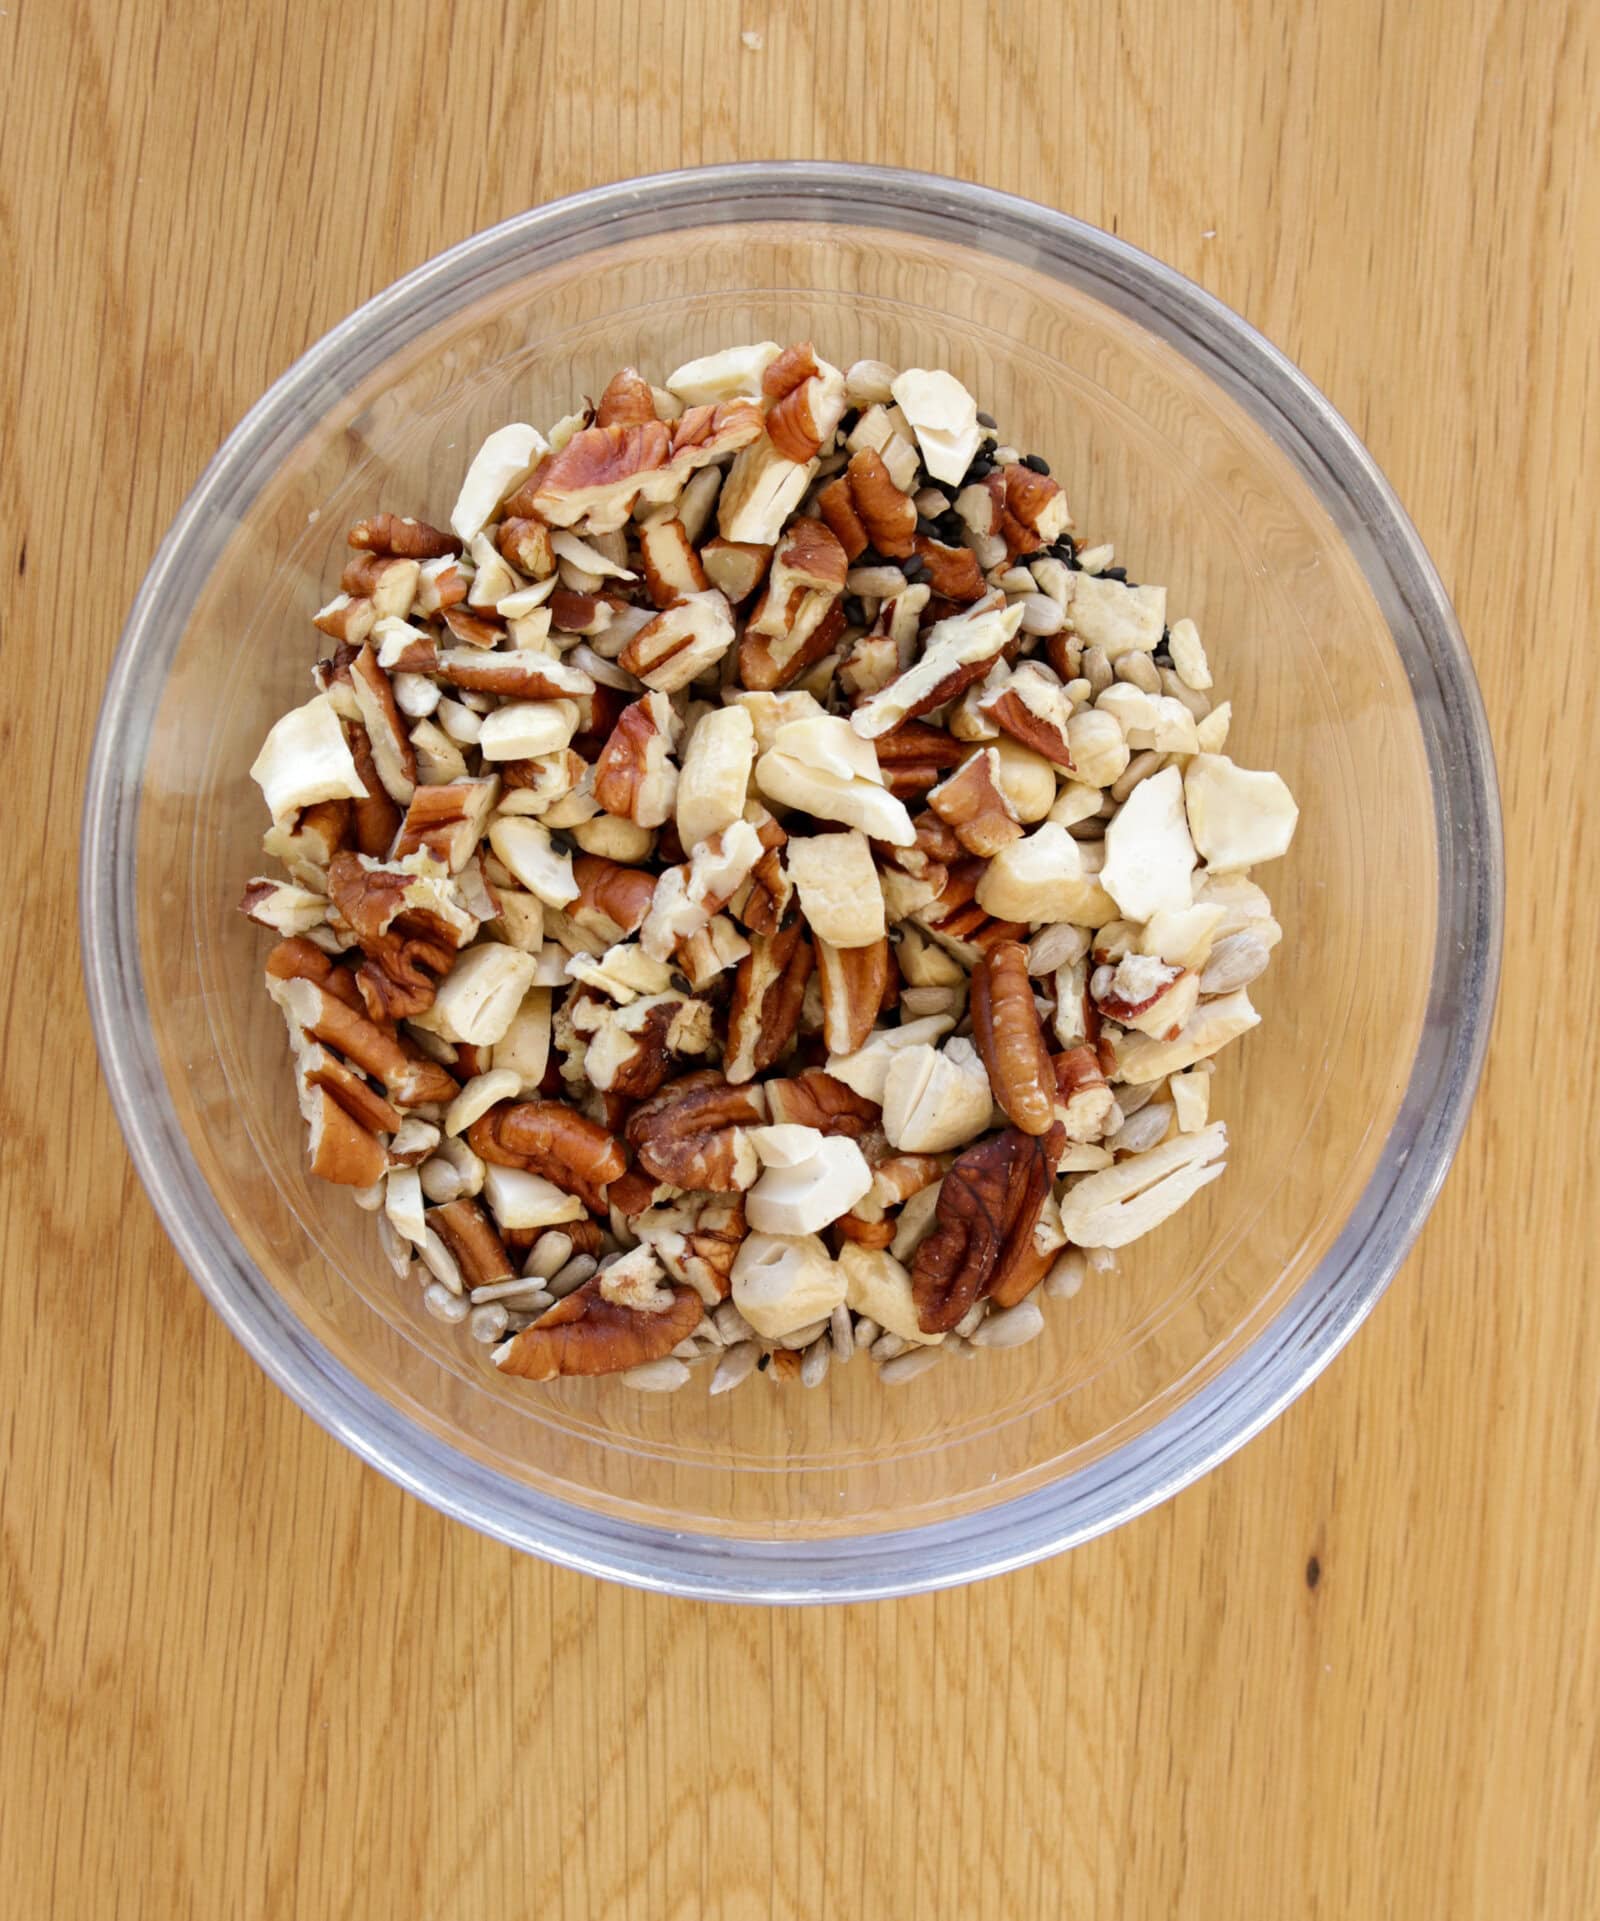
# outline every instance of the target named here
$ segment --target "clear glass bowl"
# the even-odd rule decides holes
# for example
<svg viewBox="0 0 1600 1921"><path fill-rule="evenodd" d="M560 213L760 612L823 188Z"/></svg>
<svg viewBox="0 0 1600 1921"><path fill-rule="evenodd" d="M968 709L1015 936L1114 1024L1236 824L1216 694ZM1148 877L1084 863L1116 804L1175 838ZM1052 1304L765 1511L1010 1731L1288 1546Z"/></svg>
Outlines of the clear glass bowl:
<svg viewBox="0 0 1600 1921"><path fill-rule="evenodd" d="M1298 1394L1356 1329L1418 1231L1458 1140L1487 1039L1500 947L1503 872L1492 752L1469 663L1439 580L1391 492L1346 425L1282 356L1206 293L1121 242L1039 206L933 176L798 163L697 171L608 187L528 213L451 250L381 295L309 351L238 426L178 516L134 604L105 699L85 806L81 912L89 991L105 1069L137 1169L187 1266L241 1341L282 1388L365 1459L444 1512L558 1562L666 1591L745 1600L841 1600L925 1590L1028 1563L1139 1514L1230 1453ZM829 357L950 367L1063 478L1080 526L1197 619L1234 718L1230 752L1285 774L1303 809L1294 853L1262 874L1287 934L1258 995L1264 1024L1223 1057L1213 1104L1232 1130L1228 1175L1125 1259L1122 1278L1052 1305L1044 1338L884 1390L860 1362L811 1392L756 1382L711 1401L700 1379L670 1398L584 1380L537 1388L499 1378L462 1334L429 1321L377 1252L371 1218L308 1177L280 1019L259 988L264 937L233 910L266 822L247 768L272 717L304 696L317 637L308 622L342 565L344 528L374 506L442 518L481 434L513 417L547 424L630 360L656 374L721 343L812 336Z"/></svg>

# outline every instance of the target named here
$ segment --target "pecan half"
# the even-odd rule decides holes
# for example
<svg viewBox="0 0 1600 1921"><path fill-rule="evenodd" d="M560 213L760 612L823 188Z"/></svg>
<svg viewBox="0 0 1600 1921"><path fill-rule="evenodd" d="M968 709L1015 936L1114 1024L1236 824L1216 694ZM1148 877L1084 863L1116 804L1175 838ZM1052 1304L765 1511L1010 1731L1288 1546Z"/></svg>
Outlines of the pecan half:
<svg viewBox="0 0 1600 1921"><path fill-rule="evenodd" d="M628 1159L624 1147L610 1132L559 1100L500 1104L475 1120L468 1131L469 1146L485 1161L535 1172L583 1200L595 1212L605 1211L604 1186L624 1173Z"/></svg>
<svg viewBox="0 0 1600 1921"><path fill-rule="evenodd" d="M916 1249L911 1276L919 1324L925 1333L949 1332L998 1278L1010 1288L1025 1258L1031 1254L1034 1228L1050 1192L1055 1160L1063 1141L1059 1128L1043 1140L1012 1129L968 1147L944 1176L936 1208L934 1229Z"/></svg>
<svg viewBox="0 0 1600 1921"><path fill-rule="evenodd" d="M852 1053L864 1043L894 981L894 961L890 944L886 936L869 945L843 949L819 938L816 943L817 970L821 985L824 1041L832 1054Z"/></svg>
<svg viewBox="0 0 1600 1921"><path fill-rule="evenodd" d="M672 1284L670 1304L660 1312L645 1311L606 1300L601 1290L603 1275L598 1274L549 1309L540 1319L495 1350L492 1358L502 1372L537 1382L563 1376L594 1376L624 1371L666 1356L697 1326L704 1312L704 1303L692 1286Z"/></svg>
<svg viewBox="0 0 1600 1921"><path fill-rule="evenodd" d="M350 529L347 538L350 547L378 554L418 560L430 559L461 553L463 543L453 535L416 519L382 512L359 521Z"/></svg>
<svg viewBox="0 0 1600 1921"><path fill-rule="evenodd" d="M1044 1135L1054 1123L1055 1074L1033 997L1025 947L1013 939L992 946L972 972L970 1010L974 1037L996 1099L1014 1125L1028 1135Z"/></svg>
<svg viewBox="0 0 1600 1921"><path fill-rule="evenodd" d="M824 487L817 498L817 510L834 533L852 564L869 546L888 558L907 558L914 552L917 516L913 500L896 486L879 452L864 447L853 454L844 473Z"/></svg>
<svg viewBox="0 0 1600 1921"><path fill-rule="evenodd" d="M634 1111L625 1134L646 1171L680 1188L724 1192L749 1188L760 1171L758 1158L745 1130L766 1120L768 1103L760 1087L732 1086L715 1070L704 1070L674 1081Z"/></svg>

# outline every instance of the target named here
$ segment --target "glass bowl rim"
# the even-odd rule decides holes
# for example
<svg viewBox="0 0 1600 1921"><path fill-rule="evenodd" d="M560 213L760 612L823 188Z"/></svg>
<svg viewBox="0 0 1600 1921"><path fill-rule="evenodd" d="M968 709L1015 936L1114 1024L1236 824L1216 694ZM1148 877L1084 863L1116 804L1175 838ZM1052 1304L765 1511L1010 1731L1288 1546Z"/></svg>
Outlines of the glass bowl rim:
<svg viewBox="0 0 1600 1921"><path fill-rule="evenodd" d="M970 183L907 170L794 160L697 168L607 184L525 211L442 252L374 297L305 352L245 415L210 462L164 537L128 614L103 699L85 792L80 850L80 929L88 1001L103 1069L129 1153L166 1232L212 1306L271 1379L358 1456L433 1507L492 1536L561 1565L673 1595L751 1603L845 1602L926 1592L1025 1566L1117 1526L1168 1498L1250 1440L1312 1382L1364 1320L1415 1239L1451 1164L1481 1071L1498 982L1504 905L1503 845L1493 748L1470 659L1442 582L1392 489L1346 422L1299 370L1241 317L1187 278L1124 241L1059 211ZM1427 1011L1409 1082L1391 1133L1404 1151L1383 1156L1325 1257L1256 1338L1178 1408L1104 1458L1015 1497L949 1520L889 1531L812 1540L755 1541L639 1525L518 1485L423 1431L338 1363L305 1330L248 1257L189 1151L164 1084L139 961L135 862L145 749L177 641L234 519L246 510L280 457L343 392L471 293L490 293L539 266L631 238L731 222L838 222L937 239L1025 265L1093 296L1164 340L1224 390L1286 454L1346 539L1390 627L1412 691L1428 764L1439 848L1439 915Z"/></svg>

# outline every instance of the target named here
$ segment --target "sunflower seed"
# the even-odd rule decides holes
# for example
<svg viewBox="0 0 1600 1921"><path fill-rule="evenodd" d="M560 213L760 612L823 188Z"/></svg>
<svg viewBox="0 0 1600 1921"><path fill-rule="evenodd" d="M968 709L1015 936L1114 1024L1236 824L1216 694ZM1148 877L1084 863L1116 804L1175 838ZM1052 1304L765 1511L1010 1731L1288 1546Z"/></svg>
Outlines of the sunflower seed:
<svg viewBox="0 0 1600 1921"><path fill-rule="evenodd" d="M893 1359L903 1353L909 1344L898 1334L888 1332L882 1334L874 1341L870 1350L872 1359L881 1363Z"/></svg>
<svg viewBox="0 0 1600 1921"><path fill-rule="evenodd" d="M712 1317L723 1340L730 1348L737 1343L753 1341L755 1337L754 1331L732 1300L723 1300L714 1311Z"/></svg>
<svg viewBox="0 0 1600 1921"><path fill-rule="evenodd" d="M1130 651L1120 656L1115 663L1114 672L1117 680L1133 686L1149 695L1155 696L1161 692L1160 674L1155 664L1144 652Z"/></svg>
<svg viewBox="0 0 1600 1921"><path fill-rule="evenodd" d="M923 1346L890 1358L879 1368L879 1380L886 1386L903 1384L915 1379L935 1366L943 1356L940 1347Z"/></svg>
<svg viewBox="0 0 1600 1921"><path fill-rule="evenodd" d="M800 1373L801 1384L807 1388L819 1386L827 1374L831 1358L831 1340L825 1336L815 1341L804 1353Z"/></svg>
<svg viewBox="0 0 1600 1921"><path fill-rule="evenodd" d="M974 1345L990 1348L1004 1348L1022 1344L1033 1339L1044 1329L1044 1316L1037 1303L1029 1298L1010 1308L991 1313L971 1338Z"/></svg>
<svg viewBox="0 0 1600 1921"><path fill-rule="evenodd" d="M1086 1265L1083 1254L1078 1249L1068 1248L1058 1256L1042 1284L1042 1291L1051 1298L1072 1299L1081 1290L1086 1274Z"/></svg>
<svg viewBox="0 0 1600 1921"><path fill-rule="evenodd" d="M622 1383L637 1390L652 1392L675 1392L690 1380L690 1371L683 1361L669 1356L623 1371L619 1377Z"/></svg>
<svg viewBox="0 0 1600 1921"><path fill-rule="evenodd" d="M571 1236L558 1229L538 1235L523 1265L523 1276L546 1281L560 1271L572 1255L574 1243Z"/></svg>
<svg viewBox="0 0 1600 1921"><path fill-rule="evenodd" d="M741 1384L755 1369L760 1350L754 1341L747 1340L734 1343L723 1350L709 1385L709 1393L714 1395L722 1394Z"/></svg>
<svg viewBox="0 0 1600 1921"><path fill-rule="evenodd" d="M1114 1152L1140 1153L1156 1147L1166 1137L1172 1118L1172 1109L1168 1102L1145 1105L1134 1115L1125 1115L1123 1125L1103 1143Z"/></svg>
<svg viewBox="0 0 1600 1921"><path fill-rule="evenodd" d="M586 1282L597 1271L598 1263L596 1257L588 1254L576 1254L546 1283L547 1291L556 1299L564 1298Z"/></svg>
<svg viewBox="0 0 1600 1921"><path fill-rule="evenodd" d="M1216 943L1202 973L1200 990L1203 995L1218 995L1235 991L1252 983L1264 972L1270 960L1270 951L1260 937L1247 930L1224 937Z"/></svg>
<svg viewBox="0 0 1600 1921"><path fill-rule="evenodd" d="M956 1325L954 1331L957 1335L968 1339L982 1322L989 1311L989 1304L985 1299L981 1299L974 1302Z"/></svg>
<svg viewBox="0 0 1600 1921"><path fill-rule="evenodd" d="M853 1339L856 1349L870 1349L879 1337L881 1331L877 1322L864 1314L855 1318Z"/></svg>
<svg viewBox="0 0 1600 1921"><path fill-rule="evenodd" d="M1167 756L1154 750L1145 750L1135 755L1110 789L1110 797L1118 804L1122 804L1139 784L1160 770L1165 764Z"/></svg>
<svg viewBox="0 0 1600 1921"><path fill-rule="evenodd" d="M842 1302L833 1308L830 1320L830 1338L835 1359L842 1363L848 1361L853 1355L855 1348L854 1334L850 1312Z"/></svg>
<svg viewBox="0 0 1600 1921"><path fill-rule="evenodd" d="M458 1296L463 1293L462 1279L457 1261L434 1229L427 1227L420 1252L422 1260L435 1279L451 1293Z"/></svg>
<svg viewBox="0 0 1600 1921"><path fill-rule="evenodd" d="M509 1318L508 1310L497 1301L472 1308L468 1317L468 1330L473 1340L486 1344L496 1341L505 1333Z"/></svg>
<svg viewBox="0 0 1600 1921"><path fill-rule="evenodd" d="M433 1317L448 1324L458 1323L467 1318L470 1310L465 1298L457 1292L453 1292L444 1284L436 1280L430 1282L424 1290L423 1300L426 1311Z"/></svg>

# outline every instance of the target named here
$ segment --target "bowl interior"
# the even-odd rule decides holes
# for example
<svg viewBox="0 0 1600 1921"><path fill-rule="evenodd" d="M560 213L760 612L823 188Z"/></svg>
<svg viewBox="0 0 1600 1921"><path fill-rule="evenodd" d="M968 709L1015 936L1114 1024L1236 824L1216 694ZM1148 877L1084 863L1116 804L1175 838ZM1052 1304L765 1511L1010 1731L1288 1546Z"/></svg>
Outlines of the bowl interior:
<svg viewBox="0 0 1600 1921"><path fill-rule="evenodd" d="M173 623L170 672L143 690L145 753L119 776L138 791L133 902L144 994L177 1127L246 1257L228 1282L241 1318L266 1314L303 1355L324 1354L431 1438L412 1483L438 1499L427 1462L472 1473L502 1512L473 1517L503 1531L526 1498L552 1495L580 1512L684 1533L801 1546L960 1519L1149 1447L1184 1404L1253 1343L1317 1270L1386 1155L1425 1023L1435 946L1440 857L1424 736L1390 627L1347 540L1292 461L1245 409L1153 330L1041 268L966 244L845 223L787 219L624 237L453 290L424 327L371 323L358 385L328 374L194 539L205 555L198 595ZM643 1396L603 1380L534 1388L501 1379L460 1332L435 1325L379 1255L372 1219L307 1175L280 1020L259 987L266 937L233 911L242 881L262 870L262 801L246 771L272 718L307 695L315 609L333 591L348 523L376 506L443 520L480 436L511 418L547 425L630 361L658 380L682 359L732 341L810 337L840 365L860 355L954 370L1019 442L1046 455L1069 493L1081 534L1113 541L1132 578L1167 583L1170 618L1195 617L1233 720L1228 751L1244 764L1281 770L1303 810L1292 857L1260 871L1286 936L1256 996L1264 1024L1223 1056L1212 1098L1232 1137L1228 1174L1175 1221L1124 1255L1122 1276L1049 1306L1047 1333L1030 1347L943 1365L905 1389L884 1391L861 1362L812 1393L755 1383L712 1401L698 1380L676 1397Z"/></svg>

